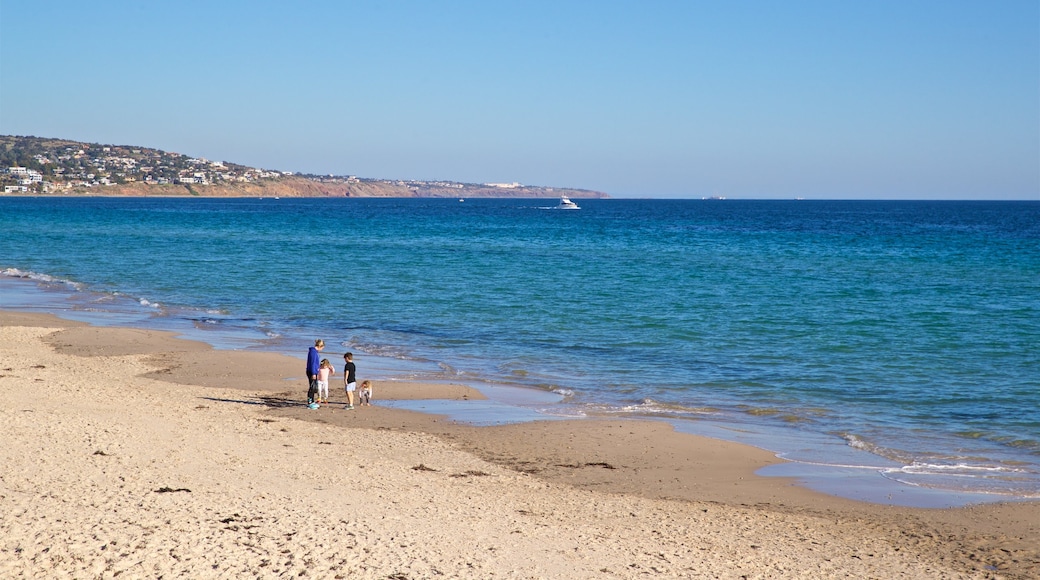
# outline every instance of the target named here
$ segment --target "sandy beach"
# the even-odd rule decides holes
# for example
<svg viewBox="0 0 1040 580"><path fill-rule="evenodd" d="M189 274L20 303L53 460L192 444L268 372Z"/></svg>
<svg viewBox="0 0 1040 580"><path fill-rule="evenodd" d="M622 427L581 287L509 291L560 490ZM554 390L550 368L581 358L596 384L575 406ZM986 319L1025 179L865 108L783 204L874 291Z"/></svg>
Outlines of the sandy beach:
<svg viewBox="0 0 1040 580"><path fill-rule="evenodd" d="M953 509L910 509L854 502L809 491L788 480L755 476L756 469L779 460L760 449L678 433L662 422L617 420L550 421L489 427L464 426L437 416L379 407L379 400L414 398L477 399L483 396L470 387L375 381L375 406L345 410L337 376L332 380L333 403L317 410L306 409L302 359L265 353L220 351L158 331L93 327L42 314L0 311L0 435L0 578L308 577L313 578L1014 578L1040 578L1040 503L1005 503Z"/></svg>

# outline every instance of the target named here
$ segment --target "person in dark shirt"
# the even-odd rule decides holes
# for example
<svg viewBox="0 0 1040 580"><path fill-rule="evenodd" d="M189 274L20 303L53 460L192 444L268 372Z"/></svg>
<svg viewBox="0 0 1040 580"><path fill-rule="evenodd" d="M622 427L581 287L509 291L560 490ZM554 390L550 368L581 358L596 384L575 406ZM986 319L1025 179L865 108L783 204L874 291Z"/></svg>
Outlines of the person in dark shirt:
<svg viewBox="0 0 1040 580"><path fill-rule="evenodd" d="M345 364L344 365L344 387L348 400L348 404L344 409L353 409L354 394L356 390L356 368L352 358L352 353L349 352L344 355Z"/></svg>
<svg viewBox="0 0 1040 580"><path fill-rule="evenodd" d="M308 353L306 367L306 374L309 382L308 399L308 408L317 408L317 404L315 400L317 395L319 368L320 364L319 353L324 347L324 341L321 339L317 339L314 346L309 348Z"/></svg>

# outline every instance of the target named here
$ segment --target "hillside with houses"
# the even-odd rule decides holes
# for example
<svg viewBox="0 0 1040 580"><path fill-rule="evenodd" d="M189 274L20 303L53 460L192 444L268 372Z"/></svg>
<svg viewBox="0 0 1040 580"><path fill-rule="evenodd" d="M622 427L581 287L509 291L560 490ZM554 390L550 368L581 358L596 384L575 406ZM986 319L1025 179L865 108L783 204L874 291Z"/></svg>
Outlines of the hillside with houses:
<svg viewBox="0 0 1040 580"><path fill-rule="evenodd" d="M316 175L250 167L226 161L218 161L145 147L96 144L59 139L0 135L0 191L7 195L43 195L261 197L555 197L563 195L580 198L609 197L604 193L590 190L523 185L518 183L490 183L478 184L447 181L414 181L361 178L351 175Z"/></svg>

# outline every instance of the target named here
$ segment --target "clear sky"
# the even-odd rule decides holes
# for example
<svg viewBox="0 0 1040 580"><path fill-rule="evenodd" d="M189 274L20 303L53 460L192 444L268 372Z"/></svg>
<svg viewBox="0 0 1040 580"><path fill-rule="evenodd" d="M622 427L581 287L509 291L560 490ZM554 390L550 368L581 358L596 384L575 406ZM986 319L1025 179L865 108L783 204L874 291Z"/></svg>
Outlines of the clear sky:
<svg viewBox="0 0 1040 580"><path fill-rule="evenodd" d="M1040 4L1037 0L609 1L220 1L116 1L0 0L0 133L149 147L284 171L343 174L377 178L502 182L594 189L625 197L999 199L1040 199Z"/></svg>

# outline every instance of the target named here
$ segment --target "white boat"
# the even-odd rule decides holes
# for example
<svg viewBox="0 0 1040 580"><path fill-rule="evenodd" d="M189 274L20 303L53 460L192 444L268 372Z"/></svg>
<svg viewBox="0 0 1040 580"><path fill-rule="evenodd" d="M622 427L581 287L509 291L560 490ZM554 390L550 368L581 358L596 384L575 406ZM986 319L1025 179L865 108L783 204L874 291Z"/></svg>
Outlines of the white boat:
<svg viewBox="0 0 1040 580"><path fill-rule="evenodd" d="M578 205L565 196L561 196L557 209L562 209L577 210L581 208Z"/></svg>

